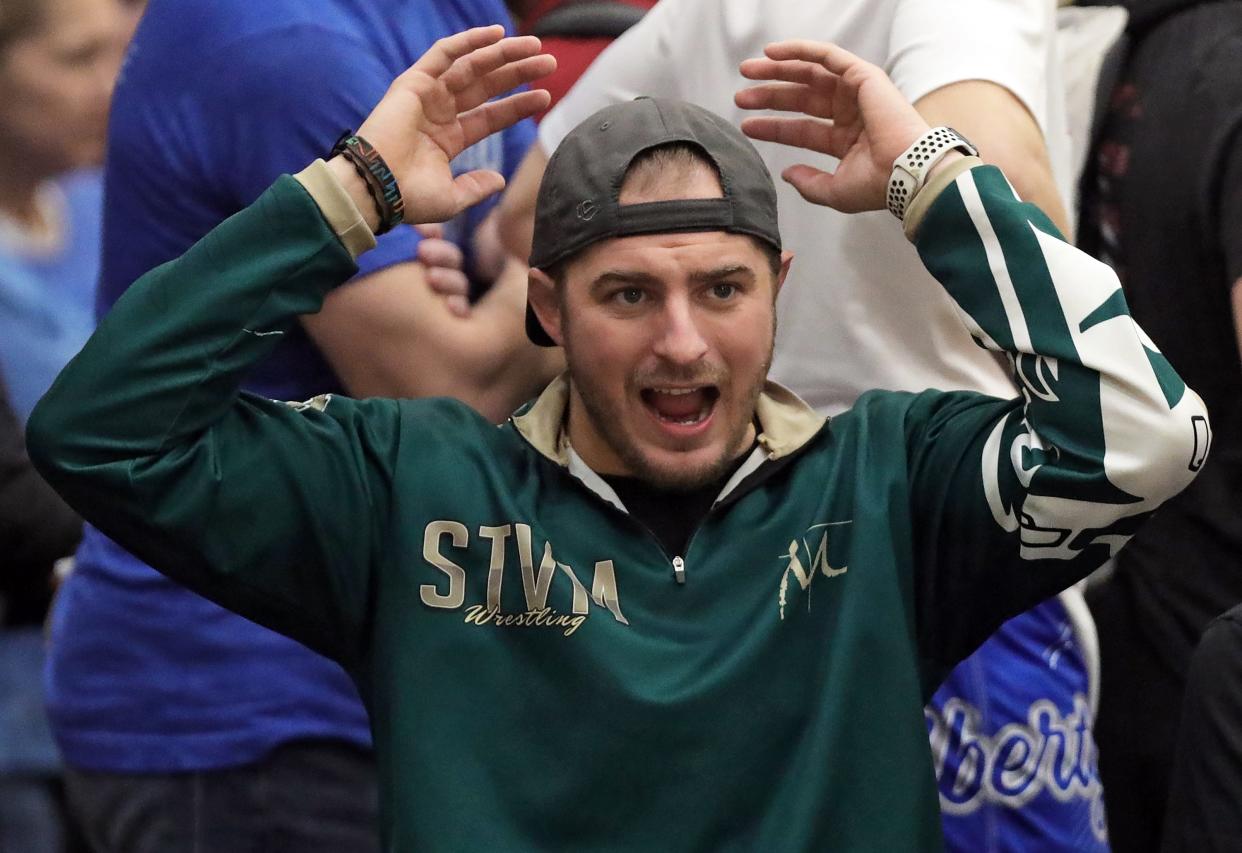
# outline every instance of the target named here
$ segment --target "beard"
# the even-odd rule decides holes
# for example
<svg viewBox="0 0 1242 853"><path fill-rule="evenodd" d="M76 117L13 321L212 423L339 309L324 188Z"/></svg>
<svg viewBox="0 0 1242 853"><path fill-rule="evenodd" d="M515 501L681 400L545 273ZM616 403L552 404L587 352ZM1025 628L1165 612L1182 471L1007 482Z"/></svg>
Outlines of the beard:
<svg viewBox="0 0 1242 853"><path fill-rule="evenodd" d="M689 492L720 480L747 447L743 446L754 417L756 404L764 386L772 358L771 343L766 357L753 376L747 378L732 412L726 411L727 396L723 391L730 386L732 375L726 368L666 368L653 372L637 373L628 378L624 392L627 399L637 398L639 389L663 383L690 385L711 385L721 390L713 416L732 418L726 428L726 440L717 458L692 466L688 463L657 464L646 454L638 441L625 428L622 402L613 400L589 372L576 369L570 340L566 337L565 346L570 379L596 432L605 441L634 477L659 489L672 492Z"/></svg>

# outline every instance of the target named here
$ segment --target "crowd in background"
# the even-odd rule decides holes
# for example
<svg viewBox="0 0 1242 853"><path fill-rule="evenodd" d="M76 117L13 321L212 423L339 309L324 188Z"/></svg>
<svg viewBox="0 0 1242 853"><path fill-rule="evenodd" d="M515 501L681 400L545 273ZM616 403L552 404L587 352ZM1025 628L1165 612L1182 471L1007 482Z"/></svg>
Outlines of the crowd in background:
<svg viewBox="0 0 1242 853"><path fill-rule="evenodd" d="M790 35L835 41L884 68L929 123L955 126L1070 238L1116 271L1135 319L1210 408L1215 440L1205 471L1082 589L1071 589L1007 624L949 676L925 712L940 790L946 848L955 851L1221 851L1242 849L1242 299L1242 4L1232 0L1139 0L1056 9L1051 0L960 0L950 15L934 0L513 0L266 0L2 0L0 17L0 851L378 851L377 796L366 713L340 666L185 591L81 521L33 474L21 450L21 423L125 287L252 202L274 179L326 154L342 131L356 127L396 76L442 35L494 21L537 34L560 60L549 113L462 153L454 169L496 168L510 179L505 195L431 231L399 226L360 260L360 275L284 341L247 387L272 399L303 400L328 391L356 396L456 396L498 422L558 373L561 357L526 341L522 320L534 193L549 156L568 130L605 103L647 93L696 101L736 122L737 62ZM885 212L848 217L798 205L795 191L779 183L783 233L797 260L782 294L773 375L827 415L845 410L864 389L960 388L1013 397L1008 371L975 344ZM808 157L759 145L772 173Z"/></svg>

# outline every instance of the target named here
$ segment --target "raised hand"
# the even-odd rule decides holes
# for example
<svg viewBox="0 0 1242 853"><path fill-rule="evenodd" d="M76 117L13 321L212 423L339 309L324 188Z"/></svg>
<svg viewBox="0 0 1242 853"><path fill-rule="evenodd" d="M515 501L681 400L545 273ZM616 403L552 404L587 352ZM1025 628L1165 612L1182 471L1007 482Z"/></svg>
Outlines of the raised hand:
<svg viewBox="0 0 1242 853"><path fill-rule="evenodd" d="M804 164L788 167L781 175L809 201L845 212L884 209L886 188L894 160L929 127L881 69L835 45L804 40L788 40L767 45L764 58L747 59L739 67L744 78L771 81L739 90L734 101L744 109L765 109L803 113L798 117L751 117L744 120L740 129L752 138L789 145L828 154L841 162L832 174Z"/></svg>
<svg viewBox="0 0 1242 853"><path fill-rule="evenodd" d="M503 27L498 25L473 29L438 40L413 66L399 76L357 132L378 150L395 176L404 199L406 223L443 222L504 187L504 177L492 170L476 170L453 177L449 163L458 153L482 139L546 107L551 97L543 90L524 91L491 102L493 97L555 71L555 58L542 53L539 39L530 36L505 38Z"/></svg>

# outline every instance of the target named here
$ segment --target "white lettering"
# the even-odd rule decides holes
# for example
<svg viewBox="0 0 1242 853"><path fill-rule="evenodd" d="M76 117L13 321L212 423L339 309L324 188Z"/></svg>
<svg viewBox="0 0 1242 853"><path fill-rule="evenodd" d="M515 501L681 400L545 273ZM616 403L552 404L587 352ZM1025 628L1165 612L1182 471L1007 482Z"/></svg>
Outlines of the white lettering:
<svg viewBox="0 0 1242 853"><path fill-rule="evenodd" d="M487 608L482 605L472 605L466 609L464 620L467 624L482 625L494 624L498 627L548 627L562 629L563 636L568 637L573 635L584 623L587 617L583 615L572 615L560 614L550 608L522 613L502 613Z"/></svg>
<svg viewBox="0 0 1242 853"><path fill-rule="evenodd" d="M490 539L492 543L489 570L487 582L487 609L499 610L501 605L501 593L505 559L505 543L511 533L512 525L501 526L480 526L479 535L484 538Z"/></svg>
<svg viewBox="0 0 1242 853"><path fill-rule="evenodd" d="M621 609L614 561L608 560L596 561L590 591L578 578L572 566L555 560L551 541L543 543L542 556L536 567L532 526L515 522L510 524L478 527L478 536L490 541L485 603L471 606L465 621L474 624L495 624L507 627L540 623L529 621L529 614L551 613L553 618L565 620L555 625L566 629L566 637L578 629L589 614L592 604L607 609L619 623L629 625ZM465 568L443 555L443 537L449 537L452 547L464 550L469 548L469 532L465 525L454 521L441 520L429 523L424 532L423 556L427 563L444 573L448 580L447 590L430 583L420 585L420 597L425 605L443 609L460 609L465 603L467 579ZM526 606L525 613L502 613L502 592L510 537L516 540L518 560ZM571 586L571 615L560 616L547 605L553 580L559 574L564 574Z"/></svg>
<svg viewBox="0 0 1242 853"><path fill-rule="evenodd" d="M628 621L622 614L620 608L613 561L606 560L595 562L592 593L592 597L596 605L607 608L618 622L628 625Z"/></svg>
<svg viewBox="0 0 1242 853"><path fill-rule="evenodd" d="M1045 791L1062 803L1078 798L1090 801L1093 833L1103 842L1107 836L1103 807L1103 790L1098 777L1096 748L1090 731L1090 710L1085 696L1075 693L1072 710L1065 717L1053 703L1043 698L1031 704L1026 722L1008 724L991 736L981 733L981 714L973 705L957 698L950 699L938 712L930 706L925 709L937 778L941 782L940 801L943 812L958 815L972 814L988 802L1011 808L1021 807Z"/></svg>
<svg viewBox="0 0 1242 853"><path fill-rule="evenodd" d="M463 604L465 596L465 571L460 566L444 557L440 549L439 539L446 534L451 537L453 547L463 549L468 545L468 530L463 524L454 521L440 520L431 522L425 529L423 549L423 558L430 564L444 573L449 579L449 587L447 593L440 593L436 586L431 584L420 585L420 595L422 602L428 606L445 609L456 609Z"/></svg>
<svg viewBox="0 0 1242 853"><path fill-rule="evenodd" d="M789 579L791 574L803 592L807 592L817 573L827 577L835 577L848 573L848 565L837 568L831 566L828 556L829 542L829 527L848 525L851 521L819 524L812 526L801 539L795 539L790 542L786 553L780 556L789 561L782 575L778 592L778 607L781 619L785 619L785 609L788 597ZM813 552L806 536L821 529L817 548ZM807 567L803 564L800 552L800 547L807 557ZM810 597L809 592L806 596L808 611L810 607Z"/></svg>
<svg viewBox="0 0 1242 853"><path fill-rule="evenodd" d="M552 578L556 569L556 563L553 557L551 543L546 541L537 576L534 569L531 526L517 522L515 526L523 585L528 610L540 610L545 606Z"/></svg>

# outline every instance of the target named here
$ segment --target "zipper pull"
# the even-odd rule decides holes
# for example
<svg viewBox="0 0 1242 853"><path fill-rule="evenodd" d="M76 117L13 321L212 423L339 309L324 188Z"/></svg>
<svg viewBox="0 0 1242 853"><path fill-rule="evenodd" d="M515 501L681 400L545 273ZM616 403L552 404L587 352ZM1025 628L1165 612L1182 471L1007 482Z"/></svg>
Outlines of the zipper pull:
<svg viewBox="0 0 1242 853"><path fill-rule="evenodd" d="M673 558L672 563L675 579L678 584L685 584L685 564L683 559L680 555Z"/></svg>

